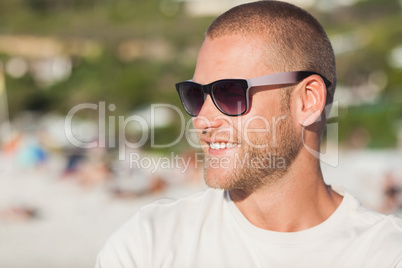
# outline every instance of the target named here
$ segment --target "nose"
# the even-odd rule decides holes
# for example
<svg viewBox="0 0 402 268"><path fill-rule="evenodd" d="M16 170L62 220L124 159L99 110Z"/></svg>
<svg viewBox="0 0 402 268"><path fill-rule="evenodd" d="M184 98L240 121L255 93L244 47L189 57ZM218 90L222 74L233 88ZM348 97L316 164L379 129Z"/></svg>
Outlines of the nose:
<svg viewBox="0 0 402 268"><path fill-rule="evenodd" d="M219 118L223 116L224 116L216 107L213 102L210 96L208 95L202 107L198 116L193 119L193 123L195 128L201 131L207 130L211 130L215 128L218 128L223 124L223 120Z"/></svg>

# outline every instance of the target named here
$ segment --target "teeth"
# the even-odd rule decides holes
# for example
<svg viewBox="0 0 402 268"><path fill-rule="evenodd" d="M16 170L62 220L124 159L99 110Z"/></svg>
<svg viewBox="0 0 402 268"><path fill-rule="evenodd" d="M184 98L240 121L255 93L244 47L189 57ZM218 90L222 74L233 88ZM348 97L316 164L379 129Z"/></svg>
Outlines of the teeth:
<svg viewBox="0 0 402 268"><path fill-rule="evenodd" d="M238 143L233 143L227 142L229 143L220 142L222 143L211 143L209 144L210 148L217 150L222 149L228 148L232 148L238 146L240 147L240 144Z"/></svg>

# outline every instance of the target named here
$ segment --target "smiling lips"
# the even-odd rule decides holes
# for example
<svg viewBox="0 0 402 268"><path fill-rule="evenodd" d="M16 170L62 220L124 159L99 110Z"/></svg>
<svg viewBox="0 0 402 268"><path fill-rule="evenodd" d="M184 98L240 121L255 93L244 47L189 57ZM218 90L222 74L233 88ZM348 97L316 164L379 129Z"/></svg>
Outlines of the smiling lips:
<svg viewBox="0 0 402 268"><path fill-rule="evenodd" d="M229 143L221 142L212 142L208 144L211 149L217 150L224 149L229 149L235 147L240 147L240 143L235 143L227 142Z"/></svg>

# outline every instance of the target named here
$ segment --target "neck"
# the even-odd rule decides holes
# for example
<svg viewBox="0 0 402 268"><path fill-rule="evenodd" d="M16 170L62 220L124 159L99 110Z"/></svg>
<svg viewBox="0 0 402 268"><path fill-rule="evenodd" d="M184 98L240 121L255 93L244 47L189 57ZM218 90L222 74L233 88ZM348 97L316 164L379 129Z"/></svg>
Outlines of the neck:
<svg viewBox="0 0 402 268"><path fill-rule="evenodd" d="M255 191L250 192L239 190L231 190L230 193L231 198L242 213L251 223L260 228L280 232L294 232L304 230L317 225L328 219L340 204L342 197L324 183L318 160L313 157L306 152L298 155L295 161L284 176L273 184L261 188ZM309 158L310 162L305 160Z"/></svg>

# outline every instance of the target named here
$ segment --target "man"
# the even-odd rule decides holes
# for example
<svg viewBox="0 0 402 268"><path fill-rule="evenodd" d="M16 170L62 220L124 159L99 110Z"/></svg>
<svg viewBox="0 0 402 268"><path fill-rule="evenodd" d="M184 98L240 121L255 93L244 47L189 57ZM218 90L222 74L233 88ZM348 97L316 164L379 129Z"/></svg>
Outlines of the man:
<svg viewBox="0 0 402 268"><path fill-rule="evenodd" d="M217 18L208 29L198 57L193 80L178 83L176 87L186 111L194 117L193 123L199 134L199 138L205 154L205 180L210 189L176 201L159 201L144 207L110 238L98 257L97 267L336 267L402 267L402 221L396 217L382 215L364 208L350 195L341 189L325 185L318 158L314 152L319 152L321 138L325 125L326 106L332 102L336 81L334 53L328 38L320 24L307 12L288 3L272 1L260 1L235 7Z"/></svg>

